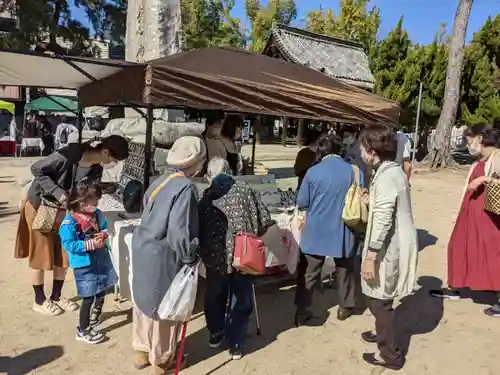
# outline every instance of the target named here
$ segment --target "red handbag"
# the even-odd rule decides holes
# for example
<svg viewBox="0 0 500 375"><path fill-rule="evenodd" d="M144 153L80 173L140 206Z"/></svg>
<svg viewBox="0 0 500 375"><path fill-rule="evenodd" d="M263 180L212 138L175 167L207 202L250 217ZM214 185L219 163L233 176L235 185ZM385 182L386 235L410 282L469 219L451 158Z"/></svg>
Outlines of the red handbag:
<svg viewBox="0 0 500 375"><path fill-rule="evenodd" d="M261 275L265 273L266 255L264 242L256 236L246 233L238 233L235 238L235 243L233 263L234 268L243 273L253 275Z"/></svg>

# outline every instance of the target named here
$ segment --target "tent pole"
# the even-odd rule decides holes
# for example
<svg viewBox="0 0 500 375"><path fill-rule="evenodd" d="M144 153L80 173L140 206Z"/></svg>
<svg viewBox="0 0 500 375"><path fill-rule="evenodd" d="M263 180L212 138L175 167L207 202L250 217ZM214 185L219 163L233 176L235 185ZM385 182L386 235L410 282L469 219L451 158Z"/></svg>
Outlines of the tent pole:
<svg viewBox="0 0 500 375"><path fill-rule="evenodd" d="M257 116L254 122L253 127L252 147L251 166L252 164L252 174L255 174L255 166L256 152L257 134L259 126L258 127L258 123L262 117L258 116Z"/></svg>
<svg viewBox="0 0 500 375"><path fill-rule="evenodd" d="M150 181L151 170L152 148L152 135L154 115L153 112L153 104L149 103L147 104L146 127L145 141L144 164L144 174L143 179L144 193L148 189Z"/></svg>
<svg viewBox="0 0 500 375"><path fill-rule="evenodd" d="M78 144L81 144L82 142L82 136L84 124L83 117L83 111L79 102L78 103L78 114L77 118L78 130Z"/></svg>

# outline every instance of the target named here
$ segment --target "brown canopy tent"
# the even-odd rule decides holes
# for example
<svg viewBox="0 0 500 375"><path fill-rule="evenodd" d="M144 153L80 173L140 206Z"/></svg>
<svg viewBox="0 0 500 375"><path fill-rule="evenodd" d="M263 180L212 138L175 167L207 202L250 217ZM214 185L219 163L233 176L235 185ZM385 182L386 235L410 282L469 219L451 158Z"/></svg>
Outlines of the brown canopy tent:
<svg viewBox="0 0 500 375"><path fill-rule="evenodd" d="M124 69L103 79L83 86L79 91L79 98L83 106L100 105L117 105L127 102L141 106L191 108L202 109L220 109L231 112L251 113L319 120L369 124L378 123L396 125L399 117L399 107L397 103L387 100L363 90L352 87L313 69L241 50L213 47L169 56L140 65Z"/></svg>
<svg viewBox="0 0 500 375"><path fill-rule="evenodd" d="M84 85L79 91L79 98L82 106L103 105L119 105L125 103L133 103L138 106L193 108L202 110L219 109L231 112L250 113L329 121L340 121L363 124L384 123L390 125L396 125L399 117L399 107L397 103L343 83L318 71L302 66L241 50L213 47L174 55L151 61L145 64L126 68L101 80Z"/></svg>
<svg viewBox="0 0 500 375"><path fill-rule="evenodd" d="M233 112L260 114L297 118L365 124L383 123L396 126L399 116L399 105L363 90L352 87L313 69L265 56L244 51L224 48L206 48L201 50L182 53L141 64L109 60L90 59L65 56L50 56L24 52L0 50L0 85L73 89L77 89L80 107L113 105L147 107L146 148L145 160L151 159L153 108L158 107L188 108L204 110L215 109ZM145 163L144 186L149 186L149 163Z"/></svg>

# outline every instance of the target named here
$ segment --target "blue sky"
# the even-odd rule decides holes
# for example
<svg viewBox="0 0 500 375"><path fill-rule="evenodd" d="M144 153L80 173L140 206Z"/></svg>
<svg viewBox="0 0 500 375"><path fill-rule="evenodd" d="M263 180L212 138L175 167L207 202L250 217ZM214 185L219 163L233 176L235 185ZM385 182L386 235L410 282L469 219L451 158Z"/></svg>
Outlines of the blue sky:
<svg viewBox="0 0 500 375"><path fill-rule="evenodd" d="M446 23L449 31L451 30L458 0L372 0L370 4L378 6L381 10L381 24L379 37L383 38L396 24L400 16L404 15L404 25L412 41L424 44L432 42L435 34L439 29L442 23ZM468 30L468 39L472 37L473 32L478 31L489 15L494 16L500 13L500 0L475 0L470 19ZM297 0L298 16L295 23L304 26L307 13L312 10L331 8L338 13L340 0ZM244 0L236 0L236 5L233 11L233 15L245 19ZM75 16L83 18L83 13L75 9ZM244 19L244 25L249 23ZM261 0L262 4L267 0Z"/></svg>

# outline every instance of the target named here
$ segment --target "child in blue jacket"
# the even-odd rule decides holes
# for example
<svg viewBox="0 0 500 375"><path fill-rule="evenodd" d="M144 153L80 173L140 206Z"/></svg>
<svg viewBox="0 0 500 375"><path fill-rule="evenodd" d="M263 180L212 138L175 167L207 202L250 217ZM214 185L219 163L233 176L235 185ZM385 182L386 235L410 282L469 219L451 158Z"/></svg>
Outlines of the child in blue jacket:
<svg viewBox="0 0 500 375"><path fill-rule="evenodd" d="M63 247L68 254L69 266L73 269L78 295L83 298L80 310L79 323L75 339L91 344L101 343L105 338L104 334L94 329L99 323L106 291L118 282L118 278L113 266L106 244L108 235L106 218L101 211L97 209L98 202L102 195L101 187L97 183L83 181L77 184L74 198L68 205L68 212L61 225L59 232Z"/></svg>

